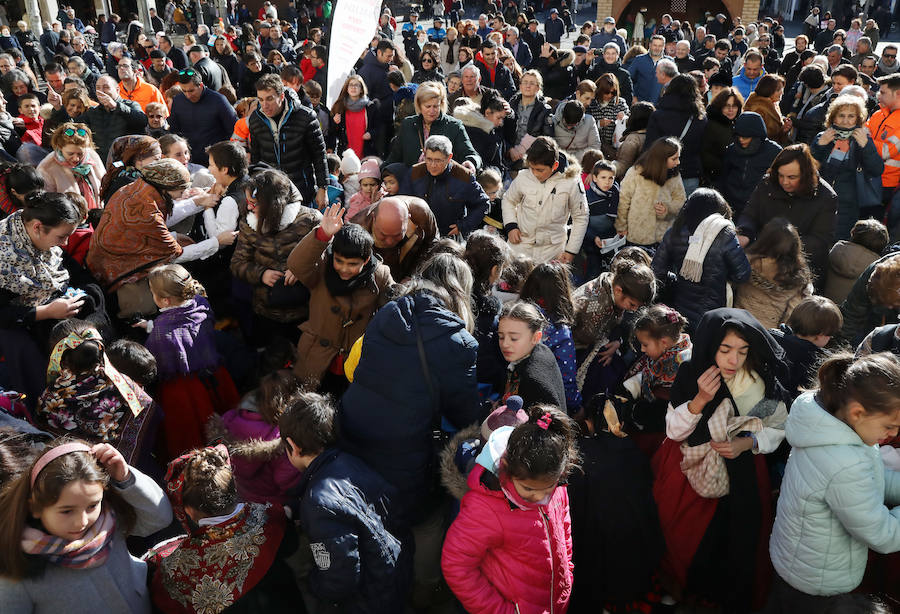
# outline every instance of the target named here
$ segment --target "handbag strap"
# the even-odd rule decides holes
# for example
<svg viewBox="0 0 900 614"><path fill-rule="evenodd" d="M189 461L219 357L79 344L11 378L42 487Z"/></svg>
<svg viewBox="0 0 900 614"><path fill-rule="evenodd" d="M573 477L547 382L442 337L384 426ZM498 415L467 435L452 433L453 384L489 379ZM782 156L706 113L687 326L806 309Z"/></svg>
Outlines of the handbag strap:
<svg viewBox="0 0 900 614"><path fill-rule="evenodd" d="M430 371L418 320L416 320L414 325L416 338L418 353L423 374L432 404L432 431L441 430L441 422L440 418L439 405Z"/></svg>
<svg viewBox="0 0 900 614"><path fill-rule="evenodd" d="M680 140L683 140L686 135L688 132L692 124L693 120L693 116L690 116L683 129L680 135Z"/></svg>

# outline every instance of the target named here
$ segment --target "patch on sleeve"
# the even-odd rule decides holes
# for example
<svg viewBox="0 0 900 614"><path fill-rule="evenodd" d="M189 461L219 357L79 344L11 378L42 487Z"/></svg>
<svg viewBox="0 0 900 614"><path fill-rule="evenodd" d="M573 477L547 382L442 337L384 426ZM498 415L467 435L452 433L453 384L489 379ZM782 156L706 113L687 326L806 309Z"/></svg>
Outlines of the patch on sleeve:
<svg viewBox="0 0 900 614"><path fill-rule="evenodd" d="M329 570L331 562L330 555L328 551L323 543L311 543L310 546L315 563L320 570Z"/></svg>

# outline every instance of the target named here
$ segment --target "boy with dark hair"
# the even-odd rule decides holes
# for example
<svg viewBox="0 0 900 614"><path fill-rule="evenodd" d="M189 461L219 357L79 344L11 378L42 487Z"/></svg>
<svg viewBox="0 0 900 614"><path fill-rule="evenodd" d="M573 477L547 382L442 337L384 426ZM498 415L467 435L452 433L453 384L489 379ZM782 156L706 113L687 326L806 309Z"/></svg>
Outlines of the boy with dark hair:
<svg viewBox="0 0 900 614"><path fill-rule="evenodd" d="M889 242L889 232L882 222L871 218L857 221L850 230L850 241L841 240L834 244L829 253L829 272L825 286L824 295L839 304L845 300L854 284L867 267L877 260Z"/></svg>
<svg viewBox="0 0 900 614"><path fill-rule="evenodd" d="M343 375L343 364L355 341L363 334L368 323L393 283L389 268L373 255L373 238L358 225L343 222L344 210L340 205L331 205L325 211L320 225L300 241L288 258L288 271L285 277L285 284L301 283L310 291L309 318L302 326L294 372L307 390L317 390L324 379L327 388L340 393L347 383Z"/></svg>
<svg viewBox="0 0 900 614"><path fill-rule="evenodd" d="M592 279L599 275L600 271L603 240L616 236L614 225L618 210L620 186L615 179L616 169L612 162L605 160L596 161L591 170L591 177L586 194L589 213L589 221L583 246L587 256L586 263L585 279Z"/></svg>
<svg viewBox="0 0 900 614"><path fill-rule="evenodd" d="M813 384L818 366L828 355L824 349L834 335L838 334L843 324L843 318L839 307L831 300L822 296L813 295L804 299L795 307L786 324L781 324L778 329L771 329L772 335L785 351L785 357L790 367L790 376L785 386L793 399Z"/></svg>
<svg viewBox="0 0 900 614"><path fill-rule="evenodd" d="M42 136L44 120L40 115L40 108L41 104L37 95L29 92L18 97L19 118L23 120L24 124L24 133L20 135L21 142L26 143L32 143L38 147L42 146Z"/></svg>
<svg viewBox="0 0 900 614"><path fill-rule="evenodd" d="M138 342L126 339L119 339L108 346L105 350L111 364L121 373L126 375L143 388L150 394L153 387L156 383L158 370L156 360L152 353L145 347Z"/></svg>
<svg viewBox="0 0 900 614"><path fill-rule="evenodd" d="M336 412L330 397L305 391L293 397L279 419L279 430L291 464L304 474L297 491L299 495L299 521L310 542L310 547L316 566L309 575L310 590L319 602L319 611L331 610L350 613L402 611L411 569L411 558L402 550L400 540L391 533L387 509L390 487L384 479L360 460L337 447Z"/></svg>

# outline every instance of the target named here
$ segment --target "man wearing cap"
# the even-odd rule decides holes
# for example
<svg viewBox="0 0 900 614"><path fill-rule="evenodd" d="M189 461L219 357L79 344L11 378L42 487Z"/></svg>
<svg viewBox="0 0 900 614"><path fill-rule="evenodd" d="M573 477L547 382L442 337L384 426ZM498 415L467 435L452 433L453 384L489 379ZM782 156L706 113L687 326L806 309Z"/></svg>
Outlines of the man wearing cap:
<svg viewBox="0 0 900 614"><path fill-rule="evenodd" d="M157 88L143 80L135 66L137 62L129 58L122 58L118 63L117 67L119 79L119 93L122 98L137 102L140 106L142 111L146 112L146 107L149 103L156 102L166 105L166 100Z"/></svg>
<svg viewBox="0 0 900 614"><path fill-rule="evenodd" d="M440 16L434 18L433 27L429 28L426 33L428 37L429 41L440 44L446 36L446 30L443 26L443 20Z"/></svg>
<svg viewBox="0 0 900 614"><path fill-rule="evenodd" d="M713 21L708 24L707 29L708 33L714 35L717 39L726 38L730 29L728 24L726 22L726 17L723 13L718 13Z"/></svg>
<svg viewBox="0 0 900 614"><path fill-rule="evenodd" d="M172 65L172 63L161 50L156 49L150 52L150 65L147 71L148 81L152 84L158 87L166 75L176 71Z"/></svg>
<svg viewBox="0 0 900 614"><path fill-rule="evenodd" d="M546 41L556 47L560 45L562 36L565 31L565 24L559 17L558 9L552 8L549 17L545 22L545 35Z"/></svg>
<svg viewBox="0 0 900 614"><path fill-rule="evenodd" d="M172 103L171 115L169 121L173 133L184 135L190 145L194 162L205 166L208 162L205 150L207 146L229 139L232 135L237 118L234 109L223 95L204 85L200 74L191 68L178 73L176 82L182 89L183 95L175 97Z"/></svg>
<svg viewBox="0 0 900 614"><path fill-rule="evenodd" d="M629 105L633 99L633 85L631 76L627 70L623 68L619 58L619 48L617 44L613 42L609 42L603 48L603 52L602 56L598 57L587 73L587 78L595 81L600 75L608 73L613 75L617 78L619 86L619 94Z"/></svg>
<svg viewBox="0 0 900 614"><path fill-rule="evenodd" d="M524 69L530 68L533 61L533 57L529 45L519 38L519 30L515 27L510 27L507 31L504 46L510 50L516 63Z"/></svg>
<svg viewBox="0 0 900 614"><path fill-rule="evenodd" d="M219 65L208 57L208 52L202 45L193 45L189 51L189 57L194 71L199 74L204 85L216 92L221 89L225 80L224 69Z"/></svg>
<svg viewBox="0 0 900 614"><path fill-rule="evenodd" d="M626 41L617 33L615 19L610 16L604 19L602 28L597 32L591 36L590 45L591 49L603 49L607 43L613 42L619 47L619 56L624 56L627 50Z"/></svg>
<svg viewBox="0 0 900 614"><path fill-rule="evenodd" d="M532 66L540 55L542 47L546 41L544 35L538 31L539 22L535 19L531 19L528 23L527 29L521 33L521 41L528 45L532 55Z"/></svg>

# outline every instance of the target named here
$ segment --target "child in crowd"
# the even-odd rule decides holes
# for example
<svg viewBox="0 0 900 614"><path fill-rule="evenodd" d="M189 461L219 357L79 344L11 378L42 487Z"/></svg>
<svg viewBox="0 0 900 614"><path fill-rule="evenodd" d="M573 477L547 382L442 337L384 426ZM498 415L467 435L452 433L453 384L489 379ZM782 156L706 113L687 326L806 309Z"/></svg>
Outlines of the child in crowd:
<svg viewBox="0 0 900 614"><path fill-rule="evenodd" d="M709 311L701 320L693 337L692 357L680 365L670 393L670 408L666 415L666 439L653 457L654 493L667 547L661 571L677 592L683 593L686 600L698 600L721 605L726 612L757 610L763 604L754 602L754 596L760 597L757 555L771 525L772 501L765 456L775 451L783 440L787 394L782 385L786 369L783 350L754 317L744 310L725 308ZM738 531L722 527L741 527Z"/></svg>
<svg viewBox="0 0 900 614"><path fill-rule="evenodd" d="M506 303L500 312L498 328L498 341L503 358L509 363L505 387L502 397L504 401L511 395L522 397L524 409L541 404L549 404L560 408L565 407L565 391L560 370L552 350L541 342L546 320L534 304L521 301Z"/></svg>
<svg viewBox="0 0 900 614"><path fill-rule="evenodd" d="M348 202L360 189L360 178L358 174L361 168L361 163L357 155L353 150L348 148L343 152L340 163L340 179L344 192L344 199Z"/></svg>
<svg viewBox="0 0 900 614"><path fill-rule="evenodd" d="M586 191L588 190L592 174L592 170L596 164L604 159L603 153L598 149L589 149L580 157L581 171L581 180Z"/></svg>
<svg viewBox="0 0 900 614"><path fill-rule="evenodd" d="M51 354L47 372L48 386L39 399L35 415L41 427L58 436L70 435L95 443L110 443L122 452L129 464L146 467L158 424L153 400L132 380L118 371L105 355L103 338L93 325L82 320L70 318L57 323L51 332Z"/></svg>
<svg viewBox="0 0 900 614"><path fill-rule="evenodd" d="M545 263L537 266L528 276L520 292L520 299L535 304L547 321L543 331L541 341L550 348L554 355L562 377L565 391L566 407L569 415L576 415L582 408L582 397L576 382L577 369L574 343L572 337L571 326L574 320L574 310L569 270L567 266L557 263Z"/></svg>
<svg viewBox="0 0 900 614"><path fill-rule="evenodd" d="M463 258L471 270L473 279L471 301L475 324L473 335L478 342L478 359L476 365L476 372L480 383L490 384L493 389L501 389L506 379L506 363L501 354L497 340L497 324L502 305L501 300L490 291L500 277L509 257L509 249L506 243L495 235L483 230L477 230L470 235L466 241Z"/></svg>
<svg viewBox="0 0 900 614"><path fill-rule="evenodd" d="M226 231L236 231L242 211L246 211L246 202L244 188L247 181L249 182L247 157L244 148L232 141L222 141L206 148L208 159L208 170L215 179L214 192L221 196L218 205L203 210L203 223L207 237L215 237ZM229 256L233 251L233 247L227 250Z"/></svg>
<svg viewBox="0 0 900 614"><path fill-rule="evenodd" d="M361 226L344 222L344 211L339 205L331 205L325 211L319 226L305 236L289 255L287 263L289 273L309 290L309 319L302 324L294 372L308 390L316 390L328 372L332 375L330 385L346 385L343 376L343 363L355 341L363 334L373 314L393 282L390 271L377 257L373 257L373 239Z"/></svg>
<svg viewBox="0 0 900 614"><path fill-rule="evenodd" d="M344 218L349 221L359 212L384 197L385 193L382 189L382 181L380 168L381 164L379 158L371 157L362 162L358 176L360 183L360 190L347 201L347 210Z"/></svg>
<svg viewBox="0 0 900 614"><path fill-rule="evenodd" d="M40 102L36 94L32 93L26 93L18 98L19 117L24 123L24 133L19 137L23 143L33 143L39 147L42 146L42 134L44 122L44 118L40 116Z"/></svg>
<svg viewBox="0 0 900 614"><path fill-rule="evenodd" d="M652 302L656 292L656 282L653 272L640 258L647 259L646 253L638 248L637 254L630 255L620 252L612 262L610 271L602 273L595 279L579 287L574 293L575 321L572 330L576 346L585 356L578 371L577 382L584 398L591 398L593 394L611 389L619 382L624 373L625 367L619 349L628 333L620 329L625 313L635 311L645 304Z"/></svg>
<svg viewBox="0 0 900 614"><path fill-rule="evenodd" d="M601 149L601 143L595 119L592 115L585 112L585 105L578 100L568 100L560 102L552 119L552 129L555 140L561 150L579 160L588 149Z"/></svg>
<svg viewBox="0 0 900 614"><path fill-rule="evenodd" d="M503 222L513 251L528 255L539 263L554 260L570 263L580 250L588 221L588 214L584 190L579 178L580 169L577 163L570 160L550 137L537 137L526 152L528 168L517 175L503 196L502 206ZM567 228L567 223L571 216L572 222L571 230Z"/></svg>
<svg viewBox="0 0 900 614"><path fill-rule="evenodd" d="M493 168L487 168L479 173L477 180L488 197L490 202L488 213L484 218L485 224L495 229L501 236L506 237L503 225L502 208L502 178L497 170Z"/></svg>
<svg viewBox="0 0 900 614"><path fill-rule="evenodd" d="M681 143L676 137L665 137L654 142L626 174L621 185L618 210L615 225L616 231L627 238L628 243L655 248L671 225L686 199L686 193L678 168L680 163Z"/></svg>
<svg viewBox="0 0 900 614"><path fill-rule="evenodd" d="M157 381L158 369L155 359L150 351L144 346L132 340L126 339L119 339L114 342L106 349L106 353L113 366L120 372L133 380L152 396Z"/></svg>
<svg viewBox="0 0 900 614"><path fill-rule="evenodd" d="M644 149L646 138L646 130L650 116L656 109L653 103L641 101L631 107L631 112L626 122L626 127L616 156L616 179L621 183L627 171L631 168Z"/></svg>
<svg viewBox="0 0 900 614"><path fill-rule="evenodd" d="M579 462L575 423L556 407L537 405L528 410L528 422L515 427L503 426L492 432L467 480L469 490L463 498L460 511L447 533L442 550L442 569L447 583L468 613L566 611L572 588L571 536L568 495L563 483Z"/></svg>
<svg viewBox="0 0 900 614"><path fill-rule="evenodd" d="M634 337L640 345L641 357L629 368L623 386L635 402L629 425L642 434L651 435L638 443L647 443L646 451L651 455L663 440L666 426L665 422L671 387L680 365L691 357L691 338L683 331L687 325L687 319L672 308L659 303L641 311L634 324Z"/></svg>
<svg viewBox="0 0 900 614"><path fill-rule="evenodd" d="M326 189L329 205L334 204L342 204L345 199L345 192L339 178L341 160L335 153L328 153L326 156L326 162L328 170Z"/></svg>
<svg viewBox="0 0 900 614"><path fill-rule="evenodd" d="M311 108L316 114L323 135L328 134L330 125L330 114L327 108L322 101L323 90L320 84L313 80L306 80L303 84L303 88L309 99Z"/></svg>
<svg viewBox="0 0 900 614"><path fill-rule="evenodd" d="M828 355L825 349L833 337L839 333L843 325L843 318L840 308L828 298L813 295L801 300L793 310L786 324L781 324L770 333L784 350L790 370L785 386L790 394L792 400L797 398L802 392L813 385L817 368Z"/></svg>
<svg viewBox="0 0 900 614"><path fill-rule="evenodd" d="M299 520L309 541L315 565L309 576L309 586L314 598L334 611L349 612L377 611L382 612L402 611L411 574L411 557L391 530L391 519L388 514L388 500L393 491L389 484L368 465L337 446L337 411L330 398L314 393L304 392L294 397L279 418L278 425L291 464L304 476L299 487Z"/></svg>
<svg viewBox="0 0 900 614"><path fill-rule="evenodd" d="M292 394L299 389L300 383L289 370L280 370L262 377L257 389L247 394L236 408L225 413L219 422L214 414L207 426L210 440L216 441L212 431L221 428L228 440L238 495L242 501L283 505L288 502L288 493L299 481L301 477L284 455L278 427L278 419Z"/></svg>
<svg viewBox="0 0 900 614"><path fill-rule="evenodd" d="M172 519L172 510L162 490L151 479L127 464L121 454L111 444L99 443L89 447L84 442L62 439L54 442L0 493L0 517L3 535L0 557L0 601L7 612L72 612L75 599L80 610L96 611L150 612L150 601L146 586L146 565L129 554L125 539L130 535L147 536L168 526Z"/></svg>
<svg viewBox="0 0 900 614"><path fill-rule="evenodd" d="M504 268L496 287L493 292L504 303L517 299L524 282L535 267L535 261L530 257L512 252L509 259L508 265Z"/></svg>
<svg viewBox="0 0 900 614"><path fill-rule="evenodd" d="M174 458L185 451L205 445L204 424L213 413L223 413L235 406L239 399L234 385L217 352L214 337L214 316L202 286L181 265L171 264L154 268L149 275L149 287L160 313L153 321L142 320L135 325L146 329L149 334L145 345L156 358L161 382L158 394L158 400L164 412L163 425L168 458Z"/></svg>
<svg viewBox="0 0 900 614"><path fill-rule="evenodd" d="M900 501L900 473L885 468L877 445L896 437L900 426L900 370L895 357L883 353L855 359L851 354L841 354L828 359L818 370L818 390L804 393L793 403L786 427L787 440L793 448L782 485L769 551L777 575L766 611L775 614L811 614L825 611L843 594L854 590L862 581L870 549L880 553L900 552L900 523L896 506Z"/></svg>
<svg viewBox="0 0 900 614"><path fill-rule="evenodd" d="M165 478L166 491L175 514L186 534L158 545L144 557L154 567L149 591L155 608L164 613L241 611L282 613L303 612L302 598L291 570L284 560L298 548L297 536L288 525L283 506L239 501L229 454L223 445L192 450L170 462Z"/></svg>
<svg viewBox="0 0 900 614"><path fill-rule="evenodd" d="M583 457L582 470L573 472L568 483L572 521L574 584L569 613L586 614L604 608L608 612L651 612L652 604L660 601L659 591L653 591L653 578L664 549L664 545L655 503L652 494L653 477L649 459L623 430L623 419L616 407L605 395L597 395L586 404L585 421L587 427L577 441Z"/></svg>
<svg viewBox="0 0 900 614"><path fill-rule="evenodd" d="M381 170L382 182L382 188L386 196L395 196L399 194L401 184L404 179L408 169L403 163L398 162L385 165Z"/></svg>
<svg viewBox="0 0 900 614"><path fill-rule="evenodd" d="M600 273L601 263L601 251L604 239L608 239L616 235L615 222L618 210L620 186L615 179L615 167L613 163L602 159L590 167L590 178L586 186L586 194L589 213L589 221L583 245L587 258L585 274L585 279L593 279Z"/></svg>
<svg viewBox="0 0 900 614"><path fill-rule="evenodd" d="M845 300L853 285L868 266L878 259L889 242L889 233L884 224L872 218L858 221L851 228L849 241L838 241L831 249L829 255L829 270L825 287L824 295L839 304Z"/></svg>
<svg viewBox="0 0 900 614"><path fill-rule="evenodd" d="M764 226L755 242L745 250L751 266L752 272L750 279L735 289L734 306L751 312L766 328L775 328L788 319L795 306L804 298L812 293L812 276L804 254L802 241L795 227L783 218L775 218Z"/></svg>

